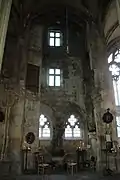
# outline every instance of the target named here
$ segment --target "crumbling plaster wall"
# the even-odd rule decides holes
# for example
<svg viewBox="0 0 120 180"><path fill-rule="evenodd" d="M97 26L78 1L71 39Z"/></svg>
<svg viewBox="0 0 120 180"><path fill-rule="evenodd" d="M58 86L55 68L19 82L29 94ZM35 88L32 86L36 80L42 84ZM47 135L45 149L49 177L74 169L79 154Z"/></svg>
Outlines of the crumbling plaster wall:
<svg viewBox="0 0 120 180"><path fill-rule="evenodd" d="M40 100L39 91L37 95L34 94L34 93L27 90L26 89L26 94L24 112L25 113L24 130L24 141L25 139L25 135L29 132L33 132L35 136L35 141L32 145L32 150L34 151L38 148L39 142L39 126L40 108ZM29 40L28 55L28 63L39 67L40 71L39 78L39 85L38 83L39 89L41 86L41 79L40 77L42 65L42 39L43 27L38 25L36 25L31 28Z"/></svg>
<svg viewBox="0 0 120 180"><path fill-rule="evenodd" d="M24 144L26 134L29 132L33 132L35 135L35 141L32 146L33 153L37 149L39 144L38 137L38 133L40 110L40 99L39 94L38 92L37 96L33 93L25 89L25 84L26 64L28 63L32 63L40 67L41 67L42 57L42 51L40 47L40 45L42 42L41 36L35 36L37 35L41 35L42 31L42 30L41 26L39 29L35 27L31 31L29 35L30 38L29 47L25 48L24 44L22 39L21 44L24 52L19 58L17 58L18 54L16 51L14 58L15 63L13 66L13 72L11 75L10 72L11 71L8 67L9 61L8 63L9 58L8 47L6 49L4 58L6 59L4 64L3 62L3 71L6 78L9 78L9 81L7 83L3 82L5 85L8 84L8 90L10 90L9 94L10 98L5 101L6 99L6 92L3 85L0 85L0 98L1 108L3 104L3 106L7 107L6 102L9 103L10 109L10 114L6 123L1 123L1 130L0 134L1 138L0 145L2 144L3 145L4 134L4 130L5 124L7 124L8 128L8 133L6 137L7 141L6 147L5 150L5 158L7 158L12 161L12 172L17 173L21 173L21 169L22 161L21 154L23 147L24 149L25 142ZM22 50L16 47L18 45L16 41L15 40L11 47L10 54L12 50L12 53L15 46L17 50ZM21 85L21 81L16 81L20 78L22 78L22 83ZM21 62L22 63L18 62L20 57L21 57ZM25 67L23 69L21 68L24 63ZM35 41L39 39L39 47L37 41ZM17 75L16 73L15 69L17 69ZM5 112L5 108L3 108L4 113ZM40 31L37 34L36 31ZM40 80L39 82L39 87L40 85ZM1 150L1 145L0 147L0 152ZM12 58L11 55L10 55L10 58ZM10 42L9 40L9 44L10 46ZM13 104L10 103L13 102Z"/></svg>
<svg viewBox="0 0 120 180"><path fill-rule="evenodd" d="M4 101L6 97L4 92L5 88L4 90L4 86L2 83L0 86L0 105L2 112L6 113L5 112L5 105ZM2 149L2 148L4 133L5 124L6 123L2 122L0 124L0 153Z"/></svg>
<svg viewBox="0 0 120 180"><path fill-rule="evenodd" d="M53 108L55 112L54 118L55 120L54 125L56 125L59 121L64 124L68 119L71 114L76 114L76 115L80 120L81 124L83 123L85 125L81 125L81 130L83 131L83 137L85 141L86 135L85 129L86 119L86 115L84 97L84 86L83 67L82 65L83 55L85 52L85 42L84 35L83 31L78 32L77 33L73 27L73 30L70 26L69 35L69 55L66 54L65 46L65 42L64 43L62 47L55 49L57 48L52 48L48 47L48 41L44 42L44 56L42 70L42 74L41 101L42 103L46 103L48 106ZM48 72L50 68L57 68L61 69L61 87L49 87L47 79L48 79ZM67 150L71 148L71 150L79 146L79 141L69 141L63 140L63 145ZM61 31L64 32L63 40L64 42L64 36L67 36L66 35L63 28ZM63 130L63 138L64 140L64 128ZM48 142L45 143L46 147ZM47 108L46 110L46 115L47 113Z"/></svg>
<svg viewBox="0 0 120 180"><path fill-rule="evenodd" d="M64 68L64 69L61 70L62 74L61 80L62 82L62 86L58 88L53 88L48 86L47 80L48 76L48 70L51 66L51 65L46 68L43 67L42 72L42 86L43 90L42 95L43 101L45 101L44 99L49 102L49 98L51 98L50 94L54 95L55 93L56 101L59 96L59 99L57 100L60 100L60 93L61 95L61 100L64 93L65 97L65 100L68 101L72 102L80 106L81 109L85 109L84 98L83 82L82 69L81 61L79 58L73 57L72 58L68 60L71 62L67 63L68 59L65 60L66 59L62 60L61 58L61 62L62 64L64 60ZM66 70L64 70L67 66L67 72L63 72ZM65 78L64 76L64 73L66 73L67 74ZM57 62L56 65L57 66L58 66ZM48 97L45 97L46 96Z"/></svg>

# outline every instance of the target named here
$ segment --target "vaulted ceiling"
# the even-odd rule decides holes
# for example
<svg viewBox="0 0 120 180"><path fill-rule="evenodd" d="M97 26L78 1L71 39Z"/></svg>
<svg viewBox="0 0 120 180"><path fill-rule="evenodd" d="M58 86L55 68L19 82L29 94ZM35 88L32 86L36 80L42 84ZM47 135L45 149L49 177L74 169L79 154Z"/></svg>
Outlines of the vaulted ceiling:
<svg viewBox="0 0 120 180"><path fill-rule="evenodd" d="M36 20L43 23L48 22L60 20L65 18L65 9L67 8L69 12L70 17L69 19L81 25L86 22L93 22L97 24L98 23L104 19L105 13L107 8L110 1L111 0L73 0L62 0L58 1L54 0L13 0L13 4L12 8L10 21L9 26L9 32L10 32L15 35L16 34L21 34L21 33L26 26L28 26L28 24L32 22L32 23Z"/></svg>
<svg viewBox="0 0 120 180"><path fill-rule="evenodd" d="M113 51L115 50L113 49L120 48L120 27L119 23L120 23L118 19L120 18L118 17L120 14L118 16L117 6L116 1L112 0L109 4L107 10L106 10L104 25L104 33L106 38L106 42L108 46L108 52L111 53Z"/></svg>

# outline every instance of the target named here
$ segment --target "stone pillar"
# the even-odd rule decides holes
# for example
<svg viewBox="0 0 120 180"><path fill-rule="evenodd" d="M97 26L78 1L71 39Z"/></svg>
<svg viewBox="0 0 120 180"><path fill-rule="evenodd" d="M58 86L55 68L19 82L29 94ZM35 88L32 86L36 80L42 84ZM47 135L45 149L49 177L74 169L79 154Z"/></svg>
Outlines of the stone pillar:
<svg viewBox="0 0 120 180"><path fill-rule="evenodd" d="M10 120L9 137L9 157L12 162L12 168L11 166L12 173L17 174L21 174L21 168L22 162L21 155L22 147L23 131L23 122L25 118L25 100L25 96L24 92L20 92L22 93L18 95L19 99L15 104L11 111L12 118Z"/></svg>
<svg viewBox="0 0 120 180"><path fill-rule="evenodd" d="M116 4L117 16L118 22L120 26L120 0L116 0Z"/></svg>
<svg viewBox="0 0 120 180"><path fill-rule="evenodd" d="M89 133L89 137L91 148L91 156L94 156L96 159L97 155L97 148L96 150L97 146L97 139L96 134L94 131L93 133Z"/></svg>
<svg viewBox="0 0 120 180"><path fill-rule="evenodd" d="M0 9L1 7L2 0L0 0Z"/></svg>
<svg viewBox="0 0 120 180"><path fill-rule="evenodd" d="M12 1L13 0L0 0L0 72L1 70L3 57L5 44L6 37L8 26L9 18L11 9Z"/></svg>
<svg viewBox="0 0 120 180"><path fill-rule="evenodd" d="M113 87L112 82L112 78L110 75L108 64L107 54L105 40L104 36L99 33L95 26L92 25L90 28L89 35L89 50L92 63L92 68L94 72L94 86L92 94L93 94L94 112L95 121L96 125L97 145L97 165L99 170L102 168L101 163L103 159L102 158L102 142L105 137L105 123L103 123L102 118L102 117L105 112L107 108L110 108L114 116L115 112L115 104ZM115 139L117 138L116 133L116 129L113 125L112 134L112 138ZM115 119L115 117L113 123L114 125Z"/></svg>
<svg viewBox="0 0 120 180"><path fill-rule="evenodd" d="M19 67L19 77L20 85L21 87L25 87L26 79L27 69L28 55L28 48L27 50L28 46L27 48L28 44L28 37L26 37L23 39L24 38L19 39L19 54L20 58L19 61L21 62L18 63ZM28 36L30 35L25 35Z"/></svg>
<svg viewBox="0 0 120 180"><path fill-rule="evenodd" d="M35 135L35 141L32 146L32 149L33 151L37 149L39 144L39 126L40 108L40 99L39 92L34 96L33 97L31 92L28 92L29 96L26 98L25 109L26 123L25 121L24 135L25 135L30 131L34 133ZM31 30L29 36L30 34L29 38L28 51L27 63L33 65L33 66L37 66L39 69L40 74L39 75L39 82L38 86L40 91L41 84L41 80L42 62L42 39L43 27L39 25L38 26L34 26ZM32 108L27 108L30 107ZM32 117L31 115L32 112ZM29 127L28 125L29 123Z"/></svg>

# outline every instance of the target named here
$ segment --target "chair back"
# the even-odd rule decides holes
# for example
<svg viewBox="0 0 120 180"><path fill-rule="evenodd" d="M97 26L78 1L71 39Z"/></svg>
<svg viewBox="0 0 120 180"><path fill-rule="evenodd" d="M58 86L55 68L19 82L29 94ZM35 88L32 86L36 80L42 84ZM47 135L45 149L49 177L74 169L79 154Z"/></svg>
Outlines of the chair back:
<svg viewBox="0 0 120 180"><path fill-rule="evenodd" d="M65 155L64 158L65 162L76 162L77 160L76 154L72 153L69 153Z"/></svg>
<svg viewBox="0 0 120 180"><path fill-rule="evenodd" d="M38 164L42 164L44 160L43 155L39 154L38 157Z"/></svg>
<svg viewBox="0 0 120 180"><path fill-rule="evenodd" d="M47 163L51 163L52 161L52 156L50 154L46 153L44 155L44 162Z"/></svg>

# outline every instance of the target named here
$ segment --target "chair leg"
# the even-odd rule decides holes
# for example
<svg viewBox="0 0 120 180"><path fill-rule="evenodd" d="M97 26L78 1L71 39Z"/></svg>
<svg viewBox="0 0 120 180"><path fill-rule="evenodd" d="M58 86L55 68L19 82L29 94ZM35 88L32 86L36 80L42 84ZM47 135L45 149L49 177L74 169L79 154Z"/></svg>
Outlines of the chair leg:
<svg viewBox="0 0 120 180"><path fill-rule="evenodd" d="M72 175L74 175L74 166L71 167Z"/></svg>
<svg viewBox="0 0 120 180"><path fill-rule="evenodd" d="M76 169L75 167L76 170L76 174L78 171L78 169L76 164Z"/></svg>
<svg viewBox="0 0 120 180"><path fill-rule="evenodd" d="M69 166L67 164L67 172L69 175Z"/></svg>
<svg viewBox="0 0 120 180"><path fill-rule="evenodd" d="M38 176L40 174L40 170L38 166Z"/></svg>

